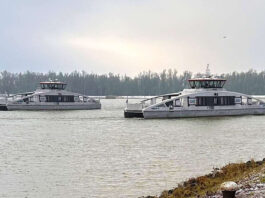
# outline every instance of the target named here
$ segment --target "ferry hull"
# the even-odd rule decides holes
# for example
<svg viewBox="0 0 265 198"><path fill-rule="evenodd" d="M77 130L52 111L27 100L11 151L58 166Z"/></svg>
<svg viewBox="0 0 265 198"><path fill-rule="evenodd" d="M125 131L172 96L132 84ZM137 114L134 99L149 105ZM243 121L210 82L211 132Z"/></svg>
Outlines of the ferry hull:
<svg viewBox="0 0 265 198"><path fill-rule="evenodd" d="M11 111L14 110L88 110L97 109L101 109L101 104L99 103L100 104L95 103L97 104L86 104L64 105L48 105L42 104L44 105L35 104L37 105L31 104L13 104L7 105L7 110Z"/></svg>
<svg viewBox="0 0 265 198"><path fill-rule="evenodd" d="M142 111L124 111L124 117L127 118L143 118L143 114Z"/></svg>
<svg viewBox="0 0 265 198"><path fill-rule="evenodd" d="M0 104L0 111L7 111L8 110L6 105L4 104Z"/></svg>
<svg viewBox="0 0 265 198"><path fill-rule="evenodd" d="M207 110L189 110L169 111L143 111L143 116L145 119L164 118L179 118L198 117L203 117L222 116L227 116L246 115L264 115L265 113L265 108L255 108L251 109L231 109Z"/></svg>

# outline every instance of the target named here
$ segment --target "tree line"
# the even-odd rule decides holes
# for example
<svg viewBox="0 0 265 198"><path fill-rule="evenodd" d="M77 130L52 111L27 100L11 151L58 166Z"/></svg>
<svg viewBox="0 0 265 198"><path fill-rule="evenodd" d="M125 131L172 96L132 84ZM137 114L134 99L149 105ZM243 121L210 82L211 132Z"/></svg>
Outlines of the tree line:
<svg viewBox="0 0 265 198"><path fill-rule="evenodd" d="M87 95L96 96L112 95L123 96L132 95L130 96L145 95L157 95L166 93L177 92L189 87L188 80L193 76L203 76L199 73L194 75L190 72L186 71L180 74L176 70L170 69L168 70L164 70L159 73L148 71L139 73L136 77L131 77L124 75L114 74L112 73L100 75L92 73L88 73L84 71L80 72L76 71L69 73L56 72L40 73L27 71L22 73L13 73L6 71L0 72L0 94L10 94L33 91L39 86L39 81L58 80L67 83L67 90ZM265 95L265 71L258 72L254 70L250 70L246 72L236 72L219 75L227 80L225 86L228 90L255 95Z"/></svg>

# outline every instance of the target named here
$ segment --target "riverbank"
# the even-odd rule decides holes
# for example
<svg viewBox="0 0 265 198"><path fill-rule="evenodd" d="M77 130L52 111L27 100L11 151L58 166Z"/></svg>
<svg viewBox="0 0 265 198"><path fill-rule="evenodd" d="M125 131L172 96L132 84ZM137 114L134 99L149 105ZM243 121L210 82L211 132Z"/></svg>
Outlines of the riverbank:
<svg viewBox="0 0 265 198"><path fill-rule="evenodd" d="M235 163L229 164L221 168L220 169L216 168L209 174L195 178L192 178L184 182L179 184L176 188L162 192L162 193L159 197L153 196L148 196L144 198L191 198L195 197L206 198L222 198L222 193L220 190L220 185L224 182L229 181L233 181L237 183L239 187L239 189L236 194L236 198L255 197L265 197L265 158L261 161L256 161L252 160L245 163Z"/></svg>

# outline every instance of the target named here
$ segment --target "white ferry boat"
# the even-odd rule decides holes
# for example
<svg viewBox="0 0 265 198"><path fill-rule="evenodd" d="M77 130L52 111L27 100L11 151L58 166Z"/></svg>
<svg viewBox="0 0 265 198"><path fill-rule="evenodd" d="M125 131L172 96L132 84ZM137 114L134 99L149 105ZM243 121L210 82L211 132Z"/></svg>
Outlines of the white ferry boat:
<svg viewBox="0 0 265 198"><path fill-rule="evenodd" d="M210 76L208 71L206 77L198 78L194 78L189 80L190 89L184 89L183 91L176 93L172 93L153 97L134 104L127 102L124 112L124 117L127 118L137 117L148 118L179 118L186 117L219 116L244 115L260 115L265 114L265 102L258 98L248 95L240 93L228 91L223 88L226 81L225 79Z"/></svg>
<svg viewBox="0 0 265 198"><path fill-rule="evenodd" d="M62 82L52 81L47 82L40 82L40 87L36 91L32 92L21 93L5 97L2 101L0 105L0 110L81 110L100 109L101 105L100 101L87 96L76 93L70 92L65 90L66 84Z"/></svg>

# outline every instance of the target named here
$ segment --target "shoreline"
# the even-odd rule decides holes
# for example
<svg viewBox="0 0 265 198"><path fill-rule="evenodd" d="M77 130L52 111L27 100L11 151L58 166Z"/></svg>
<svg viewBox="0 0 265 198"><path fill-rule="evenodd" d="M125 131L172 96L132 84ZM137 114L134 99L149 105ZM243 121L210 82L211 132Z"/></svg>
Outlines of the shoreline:
<svg viewBox="0 0 265 198"><path fill-rule="evenodd" d="M200 176L195 178L191 178L181 183L179 183L177 187L173 189L163 191L160 196L152 196L138 197L141 198L223 198L222 193L220 189L220 185L224 182L233 181L237 183L240 189L236 193L236 198L251 197L265 197L265 158L261 161L256 161L252 160L244 163L231 163L221 168L214 168L212 172L203 176Z"/></svg>

